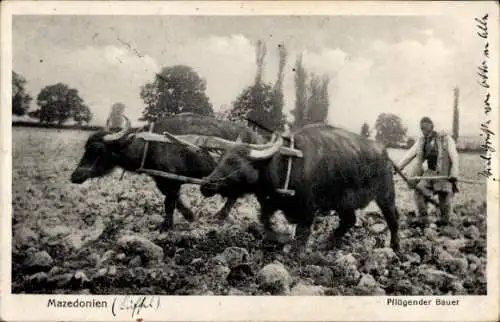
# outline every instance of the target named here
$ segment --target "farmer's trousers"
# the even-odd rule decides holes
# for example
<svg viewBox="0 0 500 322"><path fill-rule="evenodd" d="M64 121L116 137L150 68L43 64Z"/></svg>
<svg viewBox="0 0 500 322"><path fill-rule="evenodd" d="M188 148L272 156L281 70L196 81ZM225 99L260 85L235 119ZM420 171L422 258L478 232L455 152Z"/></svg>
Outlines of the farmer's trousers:
<svg viewBox="0 0 500 322"><path fill-rule="evenodd" d="M448 222L452 211L452 202L454 193L450 182L445 180L420 180L417 186L421 188L428 196L438 195L439 199L440 216L443 221ZM418 210L419 215L427 217L427 203L422 195L415 190L414 195L415 202ZM436 175L436 171L428 170L424 174L424 176L432 176Z"/></svg>

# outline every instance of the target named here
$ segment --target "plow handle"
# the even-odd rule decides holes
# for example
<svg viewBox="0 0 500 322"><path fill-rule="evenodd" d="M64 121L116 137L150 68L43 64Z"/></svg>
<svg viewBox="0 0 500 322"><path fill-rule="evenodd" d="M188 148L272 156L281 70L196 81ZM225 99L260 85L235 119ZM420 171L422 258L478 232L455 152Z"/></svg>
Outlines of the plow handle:
<svg viewBox="0 0 500 322"><path fill-rule="evenodd" d="M432 198L433 197L428 195L418 186L414 186L413 189L423 196L427 202L431 203L435 206L438 206L438 203ZM411 186L410 183L409 179L405 176L401 169L389 158L390 161L396 172L397 173L401 176L406 183Z"/></svg>
<svg viewBox="0 0 500 322"><path fill-rule="evenodd" d="M433 180L446 180L451 178L447 176L414 176L416 177L411 177L410 180L418 180L422 179ZM477 180L473 180L458 178L457 181L460 182L474 184L485 184L485 182L483 181Z"/></svg>

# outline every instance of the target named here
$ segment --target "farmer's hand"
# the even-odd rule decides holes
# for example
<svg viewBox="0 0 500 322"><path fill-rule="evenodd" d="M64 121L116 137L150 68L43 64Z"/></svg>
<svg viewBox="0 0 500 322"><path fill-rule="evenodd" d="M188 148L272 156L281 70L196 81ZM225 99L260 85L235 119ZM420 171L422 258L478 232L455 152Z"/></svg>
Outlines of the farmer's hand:
<svg viewBox="0 0 500 322"><path fill-rule="evenodd" d="M408 180L408 187L411 189L415 189L418 183L418 180Z"/></svg>

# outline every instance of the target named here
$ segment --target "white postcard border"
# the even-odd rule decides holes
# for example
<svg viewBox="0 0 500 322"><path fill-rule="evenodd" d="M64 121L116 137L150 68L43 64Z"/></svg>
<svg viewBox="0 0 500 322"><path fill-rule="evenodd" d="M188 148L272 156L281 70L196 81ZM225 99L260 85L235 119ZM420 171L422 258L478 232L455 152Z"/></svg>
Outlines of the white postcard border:
<svg viewBox="0 0 500 322"><path fill-rule="evenodd" d="M2 2L2 76L1 101L3 107L0 111L1 129L1 164L2 178L0 203L1 207L2 246L1 251L1 317L7 321L76 320L87 321L134 320L127 311L113 318L110 308L115 296L57 295L11 295L11 232L12 154L10 102L11 67L12 63L11 32L12 14L55 14L102 15L106 14L135 15L149 14L172 15L202 15L207 14L230 15L284 15L288 14L315 15L420 15L461 14L469 15L473 26L474 12L489 13L490 49L490 101L493 111L490 115L492 129L498 129L499 93L498 65L499 49L498 5L494 2L370 2L310 1L210 2L206 1L152 2L46 1L35 2L27 1ZM277 297L161 296L161 305L158 311L143 311L138 317L148 320L190 320L194 321L217 320L283 320L292 321L305 320L382 321L414 321L433 320L448 321L467 320L471 321L488 320L497 320L499 316L500 269L499 264L499 183L489 180L487 202L488 296L453 296L462 303L455 307L420 306L398 307L386 305L387 299L395 297ZM108 309L98 309L46 308L50 298L60 299L105 300L108 304ZM498 157L496 151L493 155L492 171L498 180ZM500 148L496 135L491 140L497 152ZM397 297L405 299L434 299L439 297Z"/></svg>

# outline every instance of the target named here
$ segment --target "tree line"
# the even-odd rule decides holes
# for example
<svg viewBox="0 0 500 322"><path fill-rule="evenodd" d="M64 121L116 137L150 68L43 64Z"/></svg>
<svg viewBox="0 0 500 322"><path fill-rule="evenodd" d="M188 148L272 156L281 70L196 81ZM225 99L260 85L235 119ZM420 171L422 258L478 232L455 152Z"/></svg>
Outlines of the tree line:
<svg viewBox="0 0 500 322"><path fill-rule="evenodd" d="M30 103L33 99L26 91L25 87L27 80L21 75L13 71L12 74L12 114L19 116L27 115L33 118L38 119L41 124L51 124L55 123L61 125L72 118L78 124L89 123L92 118L92 114L89 108L81 97L77 89L71 88L67 85L62 83L58 83L44 87L37 96L37 104L39 108L29 112Z"/></svg>
<svg viewBox="0 0 500 322"><path fill-rule="evenodd" d="M229 109L215 113L206 91L207 83L191 66L179 65L164 67L156 74L153 80L140 87L140 96L144 103L141 121L152 122L164 116L187 112L213 116L236 122L250 122L251 127L258 123L270 130L284 130L287 121L283 111L284 102L283 83L288 54L284 44L278 44L277 49L280 58L275 83L263 81L263 76L267 52L266 42L258 41L256 47L256 73L253 84L249 84L236 98ZM32 98L26 91L25 86L27 82L23 76L13 70L12 75L13 94L12 99L12 113L19 116L26 115L39 120L42 124L61 124L73 119L77 124L89 123L92 119L92 112L78 91L66 84L60 83L46 86L41 90L36 99L37 109L29 111ZM289 125L294 129L310 123L326 122L329 105L328 100L328 77L315 75L307 72L302 62L302 56L298 55L294 69L297 101L293 113L295 121ZM258 131L268 132L256 127Z"/></svg>
<svg viewBox="0 0 500 322"><path fill-rule="evenodd" d="M141 97L144 101L145 107L141 120L148 121L153 121L160 117L185 112L197 113L203 115L212 115L219 118L250 125L263 134L268 134L272 131L283 131L286 123L286 118L283 112L284 103L283 84L288 57L288 53L284 44L279 44L276 49L279 56L278 72L274 83L264 81L263 77L267 53L267 47L264 41L257 41L255 56L256 70L253 83L244 88L232 103L230 108L215 113L206 93L206 81L200 77L191 67L183 65L165 67L158 73L153 81L141 87ZM325 74L321 77L307 72L303 66L301 56L299 56L294 69L296 73L295 84L298 99L293 113L295 117L291 127L298 128L309 123L326 122L329 107L328 100L328 78Z"/></svg>
<svg viewBox="0 0 500 322"><path fill-rule="evenodd" d="M415 143L415 139L407 136L407 132L408 128L404 125L402 119L397 115L389 113L381 113L377 118L375 122L375 140L381 142L390 147L404 147L409 148ZM453 90L454 101L453 99L452 128L452 137L456 143L458 142L459 134L459 111L458 107L459 97L459 89L455 87ZM372 137L369 125L365 122L361 128L360 135L367 137ZM472 148L468 146L467 150L472 150Z"/></svg>
<svg viewBox="0 0 500 322"><path fill-rule="evenodd" d="M320 75L308 72L303 62L302 54L296 55L294 67L290 70L294 73L295 105L291 113L293 121L287 122L283 109L284 105L283 82L289 55L284 44L279 44L276 49L279 56L278 71L274 82L266 82L263 78L267 54L266 42L258 41L255 47L255 75L253 83L244 88L227 109L221 109L216 113L206 93L207 83L192 67L185 65L177 65L164 67L155 75L153 80L140 87L140 96L144 103L141 121L153 122L159 118L180 113L190 112L243 123L253 127L264 135L269 135L271 131L284 131L286 127L291 131L313 123L326 123L329 111L332 111L329 100L329 91L330 79L326 74ZM25 86L27 81L23 76L12 71L12 115L27 115L38 120L42 124L62 124L71 119L80 125L92 121L92 112L81 96L78 90L62 83L45 86L38 95L36 101L38 108L29 112L31 97L26 91ZM407 129L399 116L382 112L376 120L373 132L366 122L362 125L360 135L372 138L375 131L374 139L390 146L412 145L414 141L407 138ZM454 130L454 138L458 138L458 110L456 106L453 118ZM459 90L455 90L457 103Z"/></svg>

